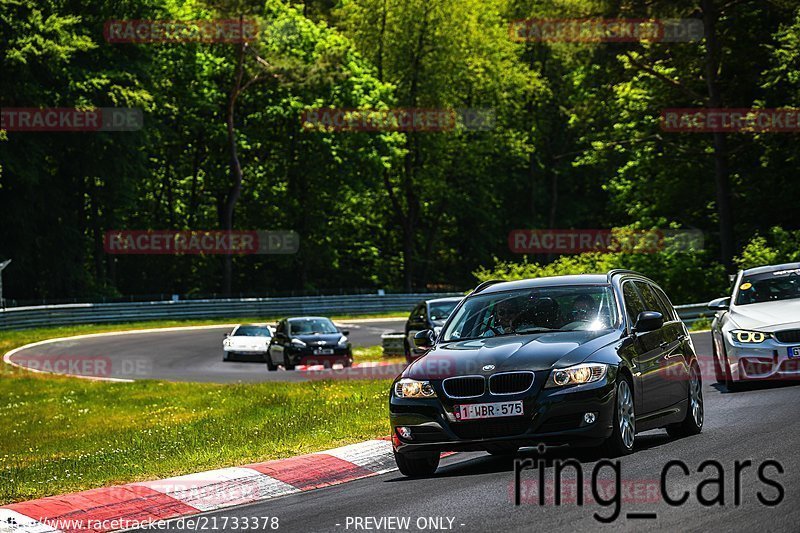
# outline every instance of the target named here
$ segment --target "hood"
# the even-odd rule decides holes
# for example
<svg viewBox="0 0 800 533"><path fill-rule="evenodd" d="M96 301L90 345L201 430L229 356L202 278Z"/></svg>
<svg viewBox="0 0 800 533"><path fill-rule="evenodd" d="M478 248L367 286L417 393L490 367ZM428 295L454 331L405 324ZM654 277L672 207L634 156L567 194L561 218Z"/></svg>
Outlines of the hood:
<svg viewBox="0 0 800 533"><path fill-rule="evenodd" d="M484 338L444 343L437 345L427 354L408 367L402 376L417 379L441 379L458 375L481 374L517 370L549 370L555 366L562 367L580 363L593 353L604 346L618 340L621 336L618 331L603 330L599 332L581 331ZM493 369L483 371L485 365L494 365Z"/></svg>
<svg viewBox="0 0 800 533"><path fill-rule="evenodd" d="M246 347L251 348L266 348L272 337L250 336L232 336L227 338L230 340L230 346L236 348L242 348Z"/></svg>
<svg viewBox="0 0 800 533"><path fill-rule="evenodd" d="M298 335L294 335L293 337L301 340L310 346L335 345L337 344L343 335L339 332L332 334L318 334Z"/></svg>
<svg viewBox="0 0 800 533"><path fill-rule="evenodd" d="M784 329L793 329L800 328L800 299L764 302L732 307L729 318L741 329L755 329L766 332L771 332Z"/></svg>

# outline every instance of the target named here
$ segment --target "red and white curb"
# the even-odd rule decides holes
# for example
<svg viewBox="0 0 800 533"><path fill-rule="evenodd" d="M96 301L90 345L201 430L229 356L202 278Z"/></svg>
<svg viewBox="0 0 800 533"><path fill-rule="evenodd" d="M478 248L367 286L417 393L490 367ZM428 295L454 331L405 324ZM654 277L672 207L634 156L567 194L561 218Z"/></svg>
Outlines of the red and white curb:
<svg viewBox="0 0 800 533"><path fill-rule="evenodd" d="M359 369L401 365L405 366L405 363L401 363L388 361L366 361L368 362L355 363L349 368ZM344 370L344 366L337 363L328 368L321 364L315 365L296 365L294 370L303 371L314 371L337 370Z"/></svg>
<svg viewBox="0 0 800 533"><path fill-rule="evenodd" d="M0 508L0 533L46 533L95 531L100 532L140 527L156 522L268 499L347 482L396 470L390 441L376 439L317 453L237 467L225 468L165 479L104 488L12 504Z"/></svg>

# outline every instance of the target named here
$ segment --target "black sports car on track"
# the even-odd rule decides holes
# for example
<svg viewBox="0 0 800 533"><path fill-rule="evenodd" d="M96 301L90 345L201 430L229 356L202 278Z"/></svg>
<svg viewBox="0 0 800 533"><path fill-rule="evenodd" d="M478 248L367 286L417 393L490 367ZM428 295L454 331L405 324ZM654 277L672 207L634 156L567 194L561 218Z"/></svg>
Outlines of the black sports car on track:
<svg viewBox="0 0 800 533"><path fill-rule="evenodd" d="M415 345L428 351L397 378L390 391L390 416L395 459L402 474L413 476L432 474L438 467L440 452L451 450L484 450L494 454L513 454L521 447L540 443L602 446L605 455L616 456L634 451L637 432L664 427L673 437L700 433L703 423L703 402L700 371L690 336L666 295L654 282L632 271L614 270L605 275L578 275L481 284L456 307L438 336L429 329L415 335Z"/></svg>
<svg viewBox="0 0 800 533"><path fill-rule="evenodd" d="M267 356L267 366L270 371L275 370L281 363L286 370L294 370L296 365L322 365L326 367L331 367L335 364L340 364L345 367L351 367L353 362L352 346L348 339L349 331L340 329L327 317L296 317L283 319L277 324L275 334L270 343Z"/></svg>

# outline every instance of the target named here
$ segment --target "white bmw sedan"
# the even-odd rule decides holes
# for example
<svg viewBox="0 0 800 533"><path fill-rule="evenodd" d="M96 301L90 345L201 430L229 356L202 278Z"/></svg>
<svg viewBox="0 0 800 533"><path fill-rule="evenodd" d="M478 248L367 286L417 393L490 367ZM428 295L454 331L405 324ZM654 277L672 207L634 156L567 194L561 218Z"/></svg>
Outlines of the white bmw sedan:
<svg viewBox="0 0 800 533"><path fill-rule="evenodd" d="M708 308L717 312L712 324L714 364L717 381L732 390L742 382L750 380L775 380L800 379L800 263L786 264L753 268L741 271L736 275L732 296L715 300L709 303Z"/></svg>
<svg viewBox="0 0 800 533"><path fill-rule="evenodd" d="M237 325L231 333L226 334L223 343L223 361L229 361L235 358L246 358L251 359L255 358L259 361L265 361L272 335L271 329L265 325Z"/></svg>

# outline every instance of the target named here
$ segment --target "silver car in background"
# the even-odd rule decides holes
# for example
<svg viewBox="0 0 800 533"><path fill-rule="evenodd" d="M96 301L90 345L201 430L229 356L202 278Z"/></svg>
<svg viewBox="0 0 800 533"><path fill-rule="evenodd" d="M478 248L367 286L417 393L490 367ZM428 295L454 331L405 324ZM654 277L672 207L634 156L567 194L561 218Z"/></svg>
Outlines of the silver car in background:
<svg viewBox="0 0 800 533"><path fill-rule="evenodd" d="M712 324L714 366L717 382L725 384L730 391L742 382L752 380L775 380L800 379L800 263L758 267L740 271L736 276L731 296L714 300L708 304L708 308L717 312Z"/></svg>

